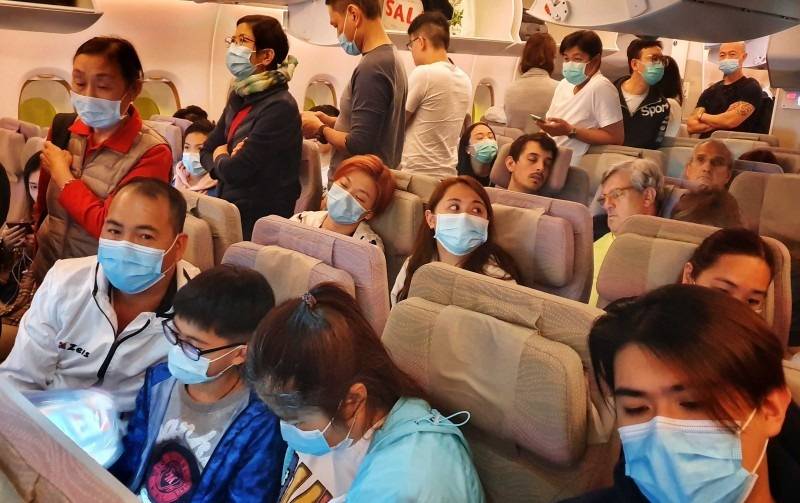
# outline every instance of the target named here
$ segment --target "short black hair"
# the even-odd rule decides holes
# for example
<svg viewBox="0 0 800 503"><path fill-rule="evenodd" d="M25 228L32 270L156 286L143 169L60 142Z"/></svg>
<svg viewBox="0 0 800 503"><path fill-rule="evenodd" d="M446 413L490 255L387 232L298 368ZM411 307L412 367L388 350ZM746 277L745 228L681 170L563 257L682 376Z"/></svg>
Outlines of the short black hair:
<svg viewBox="0 0 800 503"><path fill-rule="evenodd" d="M633 59L640 59L642 50L653 47L657 47L663 49L663 45L661 41L656 39L640 38L635 38L629 45L627 49L628 67L628 71L632 71L630 66Z"/></svg>
<svg viewBox="0 0 800 503"><path fill-rule="evenodd" d="M602 41L595 31L587 30L580 30L569 34L561 42L559 51L562 55L574 47L576 47L593 58L602 54L603 46Z"/></svg>
<svg viewBox="0 0 800 503"><path fill-rule="evenodd" d="M206 119L201 119L194 122L188 126L185 132L184 137L192 133L199 133L203 134L207 136L214 130L215 126L212 122Z"/></svg>
<svg viewBox="0 0 800 503"><path fill-rule="evenodd" d="M325 5L330 6L337 12L342 13L345 11L348 5L354 5L360 9L369 20L378 19L381 15L382 0L325 0Z"/></svg>
<svg viewBox="0 0 800 503"><path fill-rule="evenodd" d="M454 13L454 9L452 5L449 0L422 0L423 8L424 12L436 11L440 12L444 15L446 19L451 20Z"/></svg>
<svg viewBox="0 0 800 503"><path fill-rule="evenodd" d="M72 60L83 54L90 55L98 55L102 56L107 60L117 65L123 78L128 85L131 86L144 77L143 69L141 61L133 45L128 40L118 37L111 37L103 36L92 38L82 44L77 50Z"/></svg>
<svg viewBox="0 0 800 503"><path fill-rule="evenodd" d="M174 315L204 330L212 330L220 337L236 341L245 341L250 337L260 322L275 305L275 299L273 291L267 280L257 271L243 267L229 264L223 264L200 273L177 292L173 301Z"/></svg>
<svg viewBox="0 0 800 503"><path fill-rule="evenodd" d="M267 68L267 70L275 70L286 58L289 51L289 44L288 39L279 21L273 17L262 15L249 15L241 18L236 22L237 26L241 24L248 24L253 32L255 40L255 46L258 51L266 49L271 49L275 52L275 56L273 60Z"/></svg>
<svg viewBox="0 0 800 503"><path fill-rule="evenodd" d="M176 118L185 119L194 122L201 119L208 119L208 114L205 110L200 107L196 105L190 105L176 111L172 116Z"/></svg>
<svg viewBox="0 0 800 503"><path fill-rule="evenodd" d="M339 117L340 113L339 109L332 105L326 104L318 105L310 108L309 111L315 112L319 111L331 117Z"/></svg>
<svg viewBox="0 0 800 503"><path fill-rule="evenodd" d="M136 177L122 187L117 192L116 196L125 191L131 191L149 198L153 200L158 199L163 199L167 201L169 205L170 217L170 222L176 235L183 232L184 225L187 209L187 205L185 199L179 190L168 184L160 180L154 178Z"/></svg>
<svg viewBox="0 0 800 503"><path fill-rule="evenodd" d="M425 35L436 48L440 48L449 49L450 39L450 26L446 17L440 11L425 12L416 17L411 23L408 29L408 36L424 31Z"/></svg>
<svg viewBox="0 0 800 503"><path fill-rule="evenodd" d="M549 152L552 156L552 163L556 161L558 154L558 146L552 138L546 134L541 132L538 132L534 134L526 134L519 137L513 141L510 147L509 154L517 163L523 151L529 142L536 142L542 150Z"/></svg>

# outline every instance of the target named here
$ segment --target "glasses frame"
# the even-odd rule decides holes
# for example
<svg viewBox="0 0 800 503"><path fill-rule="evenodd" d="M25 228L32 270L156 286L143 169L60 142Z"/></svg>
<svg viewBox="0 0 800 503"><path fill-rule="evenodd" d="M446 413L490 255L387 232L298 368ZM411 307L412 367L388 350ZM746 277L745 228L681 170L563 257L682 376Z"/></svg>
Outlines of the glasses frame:
<svg viewBox="0 0 800 503"><path fill-rule="evenodd" d="M597 201L602 207L608 199L615 201L619 200L629 190L636 188L633 186L627 186L614 189L606 194L602 194L598 197ZM620 193L614 197L610 195L614 193Z"/></svg>
<svg viewBox="0 0 800 503"><path fill-rule="evenodd" d="M186 356L193 361L199 361L201 356L218 351L246 345L239 342L205 350L201 350L189 343L184 341L180 338L180 334L174 325L174 320L170 318L162 320L162 330L167 341L172 345L178 345ZM174 326L169 326L171 321Z"/></svg>
<svg viewBox="0 0 800 503"><path fill-rule="evenodd" d="M235 36L231 36L225 37L224 41L228 47L232 44L240 45L244 45L246 43L251 43L255 44L255 40L249 38L241 34L238 38Z"/></svg>
<svg viewBox="0 0 800 503"><path fill-rule="evenodd" d="M417 36L412 39L407 43L405 45L408 50L411 50L411 46L418 40L422 39L424 37L420 36Z"/></svg>

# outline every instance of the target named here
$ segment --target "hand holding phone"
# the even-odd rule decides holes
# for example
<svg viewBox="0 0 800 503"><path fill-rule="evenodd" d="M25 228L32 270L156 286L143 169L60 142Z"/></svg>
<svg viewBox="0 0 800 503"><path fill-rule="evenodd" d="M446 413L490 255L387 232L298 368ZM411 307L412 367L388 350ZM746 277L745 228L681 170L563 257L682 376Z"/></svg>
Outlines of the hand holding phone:
<svg viewBox="0 0 800 503"><path fill-rule="evenodd" d="M530 113L529 116L533 119L538 122L546 122L546 119L540 116Z"/></svg>

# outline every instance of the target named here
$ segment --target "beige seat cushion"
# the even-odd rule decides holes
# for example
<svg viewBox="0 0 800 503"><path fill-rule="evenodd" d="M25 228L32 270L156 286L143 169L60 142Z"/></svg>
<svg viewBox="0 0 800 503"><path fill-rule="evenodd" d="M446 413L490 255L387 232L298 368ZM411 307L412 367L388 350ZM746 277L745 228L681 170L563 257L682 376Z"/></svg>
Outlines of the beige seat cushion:
<svg viewBox="0 0 800 503"><path fill-rule="evenodd" d="M566 181L572 157L572 150L568 148L559 148L559 152L556 160L552 167L548 178L545 185L542 189L542 195L546 196L556 194L562 190ZM500 187L507 188L510 182L511 175L506 166L506 159L510 153L510 145L504 145L499 149L497 157L490 173L490 178L491 182Z"/></svg>
<svg viewBox="0 0 800 503"><path fill-rule="evenodd" d="M670 147L663 147L658 150L665 154L666 170L666 175L675 178L682 178L684 174L685 168L692 156L693 152L693 147L687 146L674 146Z"/></svg>
<svg viewBox="0 0 800 503"><path fill-rule="evenodd" d="M418 174L412 174L406 171L402 171L392 170L394 176L396 188L403 191L409 192L416 195L422 200L426 206L429 201L431 196L441 180L434 177Z"/></svg>
<svg viewBox="0 0 800 503"><path fill-rule="evenodd" d="M346 271L353 279L355 286L355 297L365 316L377 333L381 333L388 317L389 305L389 292L385 258L379 248L367 242L326 230L315 228L272 215L258 220L254 228L252 239L255 244L274 245L295 251L320 260L331 267Z"/></svg>
<svg viewBox="0 0 800 503"><path fill-rule="evenodd" d="M183 258L190 263L202 271L212 268L215 266L212 232L207 222L191 214L187 214L184 224L184 232L188 237L187 247Z"/></svg>
<svg viewBox="0 0 800 503"><path fill-rule="evenodd" d="M318 147L315 142L308 140L303 141L301 160L299 175L301 186L301 193L296 203L294 212L295 214L307 211L318 211L321 205L322 193L321 164L320 156Z"/></svg>
<svg viewBox="0 0 800 503"><path fill-rule="evenodd" d="M174 125L180 128L181 132L185 135L186 129L192 124L191 120L162 115L154 115L150 117L150 121L156 121L169 123Z"/></svg>
<svg viewBox="0 0 800 503"><path fill-rule="evenodd" d="M738 159L733 161L733 172L742 172L746 171L770 174L783 174L784 172L783 168L778 164L741 160Z"/></svg>
<svg viewBox="0 0 800 503"><path fill-rule="evenodd" d="M8 117L3 118L0 118L0 129L5 129L22 134L26 140L35 137L46 137L39 125Z"/></svg>
<svg viewBox="0 0 800 503"><path fill-rule="evenodd" d="M785 173L791 173L800 174L800 152L785 151L782 149L769 149L775 156L779 164L783 169Z"/></svg>
<svg viewBox="0 0 800 503"><path fill-rule="evenodd" d="M206 249L205 253L209 253L214 265L220 264L227 248L232 244L242 241L242 234L240 214L236 206L222 199L212 197L186 190L181 190L187 204L187 213L204 221L208 226L211 235L212 245Z"/></svg>
<svg viewBox="0 0 800 503"><path fill-rule="evenodd" d="M586 171L589 175L590 181L590 194L594 194L598 187L605 172L613 166L622 162L629 161L636 158L642 158L651 160L657 164L661 169L664 174L666 169L664 153L657 150L652 150L614 145L609 145L605 146L591 146L587 152L580 160L580 167ZM587 199L587 204L591 203Z"/></svg>
<svg viewBox="0 0 800 503"><path fill-rule="evenodd" d="M735 139L749 141L756 141L765 142L770 146L779 147L779 140L777 136L769 134L744 132L730 131L718 130L711 133L711 138L718 139Z"/></svg>
<svg viewBox="0 0 800 503"><path fill-rule="evenodd" d="M160 134L167 142L171 150L173 157L173 163L176 163L181 160L183 152L183 132L181 128L169 122L150 120L142 121Z"/></svg>
<svg viewBox="0 0 800 503"><path fill-rule="evenodd" d="M370 227L382 238L387 266L388 284L393 285L396 277L406 259L411 255L418 231L424 218L424 208L422 200L419 196L402 190L395 190L391 204L382 214L369 221Z"/></svg>
<svg viewBox="0 0 800 503"><path fill-rule="evenodd" d="M330 282L335 283L355 298L355 286L352 277L345 271L331 267L320 260L295 251L275 246L264 246L249 242L236 243L229 248L223 259L223 263L237 265L253 269L261 273L269 282L275 296L276 305L290 299L298 297L321 283Z"/></svg>
<svg viewBox="0 0 800 503"><path fill-rule="evenodd" d="M448 413L468 409L472 417L465 429L484 488L490 501L552 501L585 491L601 479L607 480L618 452L608 441L612 425L601 421L598 406L606 410L601 398L588 385L588 361L587 335L594 320L602 312L586 305L439 263L431 263L420 268L413 278L409 297L393 309L382 338L393 359L423 386L436 407Z"/></svg>
<svg viewBox="0 0 800 503"><path fill-rule="evenodd" d="M714 138L721 141L726 145L733 155L733 159L738 159L743 154L752 150L768 147L771 146L765 141L756 141L748 139L726 138Z"/></svg>
<svg viewBox="0 0 800 503"><path fill-rule="evenodd" d="M679 282L684 265L701 242L718 229L713 227L653 217L637 215L629 218L624 221L600 268L597 284L599 298L598 307L605 307L609 303L622 298L639 296L658 287ZM764 237L765 241L772 251L776 261L777 274L768 292L764 317L771 325L783 343L787 345L791 312L790 263L787 248L775 239Z"/></svg>

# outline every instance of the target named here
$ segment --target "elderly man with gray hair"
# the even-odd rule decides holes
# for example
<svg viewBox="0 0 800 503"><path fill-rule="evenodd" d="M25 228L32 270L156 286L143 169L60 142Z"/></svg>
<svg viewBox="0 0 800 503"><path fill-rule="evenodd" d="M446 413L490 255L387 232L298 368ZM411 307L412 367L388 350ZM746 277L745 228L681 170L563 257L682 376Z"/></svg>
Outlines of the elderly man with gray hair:
<svg viewBox="0 0 800 503"><path fill-rule="evenodd" d="M684 169L684 179L688 181L690 190L695 191L706 191L710 190L725 191L732 177L733 155L723 142L713 139L700 142L695 146L692 156Z"/></svg>
<svg viewBox="0 0 800 503"><path fill-rule="evenodd" d="M609 169L604 175L601 182L601 190L598 200L608 215L608 226L611 231L599 239L594 244L594 277L589 305L596 305L598 298L596 285L600 267L623 221L630 216L641 214L654 216L658 214L658 207L663 194L664 180L660 167L652 161L645 159L636 159L618 164Z"/></svg>

